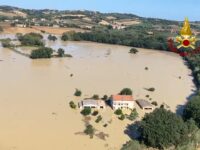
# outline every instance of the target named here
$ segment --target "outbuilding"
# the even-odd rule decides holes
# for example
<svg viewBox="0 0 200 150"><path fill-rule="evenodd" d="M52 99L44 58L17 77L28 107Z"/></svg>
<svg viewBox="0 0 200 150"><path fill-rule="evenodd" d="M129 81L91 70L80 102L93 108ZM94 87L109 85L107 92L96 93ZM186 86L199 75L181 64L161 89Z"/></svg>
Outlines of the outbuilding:
<svg viewBox="0 0 200 150"><path fill-rule="evenodd" d="M136 100L137 104L139 105L141 109L146 110L153 110L154 108L154 107L150 102L146 100L140 99L141 100Z"/></svg>

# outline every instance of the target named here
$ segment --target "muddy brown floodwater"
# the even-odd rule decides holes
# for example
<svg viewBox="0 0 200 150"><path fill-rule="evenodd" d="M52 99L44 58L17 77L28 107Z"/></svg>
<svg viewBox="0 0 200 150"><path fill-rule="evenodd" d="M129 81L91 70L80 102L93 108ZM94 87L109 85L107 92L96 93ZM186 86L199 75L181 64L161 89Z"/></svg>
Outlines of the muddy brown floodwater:
<svg viewBox="0 0 200 150"><path fill-rule="evenodd" d="M133 55L128 53L130 47L102 44L87 42L64 42L58 41L56 42L47 42L47 45L57 49L61 47L65 48L66 53L72 54L74 58L61 58L34 60L28 58L20 55L8 49L0 48L0 78L0 149L3 150L91 150L108 150L106 149L118 150L130 138L124 132L127 124L131 122L118 120L111 109L109 108L101 112L105 123L112 122L105 129L102 123L98 124L91 122L97 130L99 135L106 135L105 140L99 139L96 135L93 140L86 136L77 133L83 132L84 128L83 118L78 111L70 109L68 105L69 101L73 100L77 102L83 98L92 96L94 94L98 94L102 97L105 93L109 95L118 93L122 88L127 87L132 88L135 99L144 98L149 94L153 101L157 101L160 105L164 102L169 105L172 111L176 111L177 106L182 105L187 101L187 97L191 94L195 87L192 81L191 72L185 65L183 60L177 55L172 53L142 49L139 49L139 54ZM83 93L82 98L75 98L73 95L76 88L80 89ZM144 88L155 87L155 92L147 92ZM145 70L147 66L149 70ZM69 76L73 73L73 77Z"/></svg>

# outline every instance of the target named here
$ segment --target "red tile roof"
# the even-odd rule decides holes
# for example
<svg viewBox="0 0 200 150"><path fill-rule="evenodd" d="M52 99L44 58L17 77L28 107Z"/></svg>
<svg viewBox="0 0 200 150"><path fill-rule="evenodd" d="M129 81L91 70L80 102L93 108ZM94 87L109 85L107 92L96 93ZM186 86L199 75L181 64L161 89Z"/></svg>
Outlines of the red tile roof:
<svg viewBox="0 0 200 150"><path fill-rule="evenodd" d="M115 101L133 101L133 96L129 95L112 95L112 100Z"/></svg>

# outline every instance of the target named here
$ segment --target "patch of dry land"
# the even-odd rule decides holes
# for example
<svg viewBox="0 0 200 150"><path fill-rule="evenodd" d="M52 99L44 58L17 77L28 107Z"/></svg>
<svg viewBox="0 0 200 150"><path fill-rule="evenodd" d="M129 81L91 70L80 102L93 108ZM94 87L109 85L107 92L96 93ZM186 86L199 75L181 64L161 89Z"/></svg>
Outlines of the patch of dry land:
<svg viewBox="0 0 200 150"><path fill-rule="evenodd" d="M76 32L85 32L85 30L76 28L62 28L50 27L38 26L34 26L30 28L31 27L12 27L8 25L7 26L3 26L4 32L3 30L3 34L13 34L20 33L24 34L32 32L39 33L41 33L41 31L45 31L47 33L52 34L61 35L65 32L75 31Z"/></svg>
<svg viewBox="0 0 200 150"><path fill-rule="evenodd" d="M59 41L55 42L47 42L47 45L56 48L61 47L65 48L66 52L73 55L73 58L59 58L36 60L32 60L7 49L0 48L0 92L1 90L0 99L0 134L0 149L5 150L101 150L119 150L123 143L130 139L124 132L126 125L132 123L127 120L121 121L116 117L110 108L101 111L103 118L103 122L96 124L93 118L91 122L97 131L96 134L103 132L106 134L105 141L96 136L92 139L85 135L81 134L85 128L84 119L80 114L79 110L72 110L69 106L69 101L73 100L77 103L82 99L98 93L101 97L105 94L109 95L118 93L122 88L127 87L132 88L134 95L134 99L144 98L148 94L154 100L161 104L164 102L168 104L171 110L175 111L177 106L185 103L187 98L195 88L192 81L191 72L184 63L184 61L176 54L167 52L139 49L139 54L129 54L130 47L102 44L87 42L64 42ZM76 99L73 95L76 88L80 89L83 93L82 97ZM155 92L148 92L143 88L155 87ZM104 123L108 123L107 128L103 127ZM71 78L70 74L75 74ZM145 70L147 66L149 70Z"/></svg>

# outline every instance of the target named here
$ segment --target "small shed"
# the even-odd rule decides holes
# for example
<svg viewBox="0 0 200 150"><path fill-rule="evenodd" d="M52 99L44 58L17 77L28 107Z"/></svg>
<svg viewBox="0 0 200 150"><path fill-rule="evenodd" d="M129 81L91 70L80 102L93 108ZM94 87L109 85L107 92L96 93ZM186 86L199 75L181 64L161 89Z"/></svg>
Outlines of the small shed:
<svg viewBox="0 0 200 150"><path fill-rule="evenodd" d="M141 100L136 100L137 104L139 105L142 110L153 110L154 108L154 107L150 102L146 100L140 99Z"/></svg>

